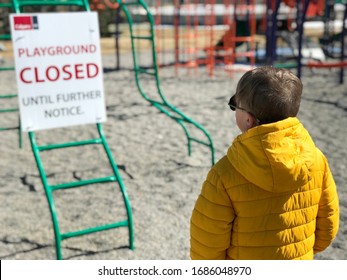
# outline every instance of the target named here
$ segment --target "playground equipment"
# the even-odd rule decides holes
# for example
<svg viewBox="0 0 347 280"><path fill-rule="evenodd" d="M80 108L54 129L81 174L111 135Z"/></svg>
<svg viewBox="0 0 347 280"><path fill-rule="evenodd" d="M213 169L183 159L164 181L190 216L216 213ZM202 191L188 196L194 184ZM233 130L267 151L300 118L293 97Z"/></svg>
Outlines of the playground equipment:
<svg viewBox="0 0 347 280"><path fill-rule="evenodd" d="M187 68L189 74L191 69L197 72L201 65L206 65L209 73L212 77L216 65L223 65L226 70L245 70L254 67L253 58L255 53L255 60L257 65L266 64L281 67L297 69L299 76L303 65L312 68L340 68L340 83L346 63L342 53L343 36L345 37L346 22L341 6L345 11L345 0L311 0L307 2L291 0L265 0L261 1L245 0L240 1L228 0L188 0L182 1L174 0L171 5L163 0L147 1L152 4L148 9L155 19L155 26L157 58L160 67L174 64L176 75L179 68ZM139 17L145 17L147 13L140 9L131 8L130 13ZM247 63L238 64L236 57L247 60ZM332 46L332 42L338 42L341 46ZM314 44L317 38L324 36L319 39L320 44ZM172 40L175 46L170 50ZM256 31L254 31L254 21L256 25ZM239 46L247 46L247 50ZM243 43L237 41L245 39ZM331 58L336 58L332 63ZM236 47L232 42L236 41ZM325 61L328 56L329 62ZM305 4L307 8L304 13ZM225 44L225 40L230 41ZM338 57L340 61L336 61Z"/></svg>
<svg viewBox="0 0 347 280"><path fill-rule="evenodd" d="M117 0L120 7L126 15L129 25L134 66L134 72L137 86L143 98L160 111L178 123L183 129L187 138L188 154L191 155L193 142L209 147L211 151L211 163L214 164L214 146L210 135L203 126L186 115L177 108L168 102L162 91L159 78L159 72L157 60L156 48L154 30L154 20L152 15L149 11L147 4L143 0L123 1ZM131 13L128 8L129 6L142 8L146 15L148 27L147 30L149 34L141 34L134 29L133 18ZM138 55L140 51L140 42L149 43L151 52L151 58L149 64L140 64L138 60ZM157 91L157 94L149 93L144 90L144 83L148 79L154 79ZM191 129L202 132L203 136L205 136L207 140L201 140L196 136L191 133ZM189 124L191 127L187 128Z"/></svg>
<svg viewBox="0 0 347 280"><path fill-rule="evenodd" d="M214 164L214 146L210 135L202 125L186 115L167 100L161 88L159 76L159 70L157 53L158 49L156 45L155 30L155 21L145 1L141 0L125 1L117 0L110 8L115 9L119 4L119 9L123 11L129 24L130 35L135 77L137 86L142 97L161 112L179 124L183 129L187 138L188 155L191 156L192 150L192 142L194 142L209 147L211 151L211 163ZM144 46L151 51L150 57L147 56L147 61L140 61L140 54ZM154 83L156 88L156 92L149 92L144 89L149 80ZM142 14L141 27L135 25L135 18L138 14L136 10ZM101 4L101 0L94 0L94 8ZM117 57L119 57L117 41L116 46ZM110 3L105 1L105 5L110 7ZM207 140L200 140L202 135ZM119 33L116 30L116 39Z"/></svg>
<svg viewBox="0 0 347 280"><path fill-rule="evenodd" d="M1 91L0 96L0 103L1 101L0 110L0 116L5 116L5 117L10 113L14 113L18 114L18 107L16 106L11 105L6 101L17 99L17 93L12 92L8 93L2 93ZM18 125L12 126L0 127L0 132L3 131L15 129L18 131L19 146L21 149L22 145L22 138L20 122L19 117L18 119ZM11 37L10 33L6 31L4 25L3 27L4 31L0 33L0 42L3 40L11 40ZM0 2L0 10L3 9L10 11L12 10L12 3L8 2ZM2 70L3 71L14 71L14 67L12 66L1 65L1 60L0 63L0 74Z"/></svg>
<svg viewBox="0 0 347 280"><path fill-rule="evenodd" d="M343 18L337 19L334 11L335 1L316 0L284 1L288 5L296 12L289 17L290 21L285 31L278 32L277 28L278 16L279 5L284 2L279 0L272 1L268 0L268 21L266 37L267 45L266 50L267 64L284 67L297 69L297 74L300 78L302 74L302 67L317 68L340 68L340 83L343 83L344 69L347 65L344 52L344 42L346 34L346 3L342 5L345 5ZM290 50L290 54L286 54L284 61L278 61L278 54L277 39L280 38L286 42ZM305 45L310 43L310 36L305 33L313 33L315 37L320 38L318 43L311 43L314 47L308 47ZM335 61L326 62L326 57L335 58ZM339 46L333 45L337 42L339 42Z"/></svg>
<svg viewBox="0 0 347 280"><path fill-rule="evenodd" d="M303 10L300 23L298 27L299 31L299 35L298 46L299 52L297 60L297 68L298 76L301 77L302 67L305 66L312 68L340 68L339 77L339 82L341 85L344 81L344 70L347 66L345 51L345 41L347 34L347 0L344 4L344 12L343 17L341 20L342 25L339 33L340 39L336 39L334 8L335 1L326 1L325 9L324 14L324 35L322 39L322 47L325 54L329 56L334 58L338 58L338 61L328 62L319 62L311 60L303 64L302 57L302 50L304 31L304 26L308 11L310 2L309 0L304 0L303 6ZM334 50L336 49L335 45L336 41L339 41L339 46L337 47L339 52L335 53Z"/></svg>
<svg viewBox="0 0 347 280"><path fill-rule="evenodd" d="M233 65L241 58L244 65L245 61L251 68L255 65L256 37L256 20L263 17L265 13L264 5L256 5L254 0L225 0L221 1L211 0L187 0L183 2L178 0L173 1L173 6L161 5L161 0L155 1L155 7L150 10L154 15L155 19L155 29L157 33L158 51L161 61L165 61L165 54L169 51L161 46L165 40L165 33L173 29L174 51L174 63L177 75L179 68L194 69L195 73L200 66L205 66L210 76L213 77L216 66L222 64L225 70L230 71L234 70ZM133 13L140 14L140 10L134 10ZM245 47L236 49L241 45ZM160 64L165 65L165 62Z"/></svg>
<svg viewBox="0 0 347 280"><path fill-rule="evenodd" d="M126 190L119 172L118 167L113 157L103 132L101 123L97 123L96 126L98 137L79 141L60 143L54 143L39 145L34 132L30 130L29 135L31 146L45 191L52 219L55 237L56 253L57 259L63 259L61 244L63 240L97 232L123 227L127 227L129 232L129 248L134 250L134 233L131 207ZM56 207L53 197L53 192L73 188L77 188L97 184L109 183L109 182L118 184L120 190L123 198L126 211L127 219L112 223L70 232L61 232L56 211ZM87 145L101 145L106 155L111 168L113 172L111 176L69 182L53 185L49 184L44 165L41 157L41 153L57 149L62 149ZM63 6L74 6L79 7L83 10L90 11L88 1L86 0L47 0L43 1L33 0L13 0L13 6L16 13L21 13L26 6L42 6L46 5Z"/></svg>
<svg viewBox="0 0 347 280"><path fill-rule="evenodd" d="M226 54L223 62L229 71L233 69L229 66L233 66L238 58L248 59L242 63L248 63L250 68L255 68L256 59L256 42L255 38L256 34L256 23L257 19L255 11L255 0L244 0L238 1L234 0L230 5L227 0L224 0L225 6L233 5L233 13L231 17L224 17L225 24L230 26L228 31L226 32L218 43L222 43L222 47ZM248 48L241 50L237 50L238 45L246 45ZM214 47L217 48L218 44Z"/></svg>
<svg viewBox="0 0 347 280"><path fill-rule="evenodd" d="M174 63L176 67L176 75L178 67L183 67L196 69L202 65L206 65L211 77L216 65L225 65L227 69L238 69L237 56L245 58L250 68L254 66L253 58L254 52L257 65L266 64L281 67L297 69L298 75L301 75L301 68L305 66L312 68L340 68L340 83L346 63L342 53L346 26L346 21L339 7L345 7L345 0L302 0L298 1L292 0L237 1L229 0L199 0L173 1L173 5L161 5L162 1L158 0L150 10L155 18L155 29L157 33L158 53L161 61L165 60L165 56L168 52L162 45L162 41L168 40L170 27L174 29L173 39L175 43L174 51ZM141 10L133 10L133 14L141 14ZM222 38L216 38L221 32L225 33ZM319 45L314 42L321 36ZM247 51L239 45L248 47ZM225 44L224 40L229 40L229 44ZM254 33L254 22L257 27ZM245 39L243 43L237 41ZM236 40L236 47L232 42ZM265 34L265 40L261 38ZM264 50L262 45L265 42ZM329 57L329 62L325 61ZM332 58L336 60L331 62Z"/></svg>

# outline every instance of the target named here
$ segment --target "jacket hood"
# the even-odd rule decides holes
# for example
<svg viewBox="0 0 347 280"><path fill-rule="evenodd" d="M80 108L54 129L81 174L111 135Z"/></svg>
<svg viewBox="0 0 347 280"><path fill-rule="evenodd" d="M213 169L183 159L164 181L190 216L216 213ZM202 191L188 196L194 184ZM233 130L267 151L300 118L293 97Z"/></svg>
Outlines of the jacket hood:
<svg viewBox="0 0 347 280"><path fill-rule="evenodd" d="M257 126L243 133L236 138L229 149L227 155L229 161L239 173L252 183L267 191L279 193L297 189L307 183L311 178L311 168L316 159L316 148L314 143L307 131L297 118L287 118L287 119L274 123Z"/></svg>

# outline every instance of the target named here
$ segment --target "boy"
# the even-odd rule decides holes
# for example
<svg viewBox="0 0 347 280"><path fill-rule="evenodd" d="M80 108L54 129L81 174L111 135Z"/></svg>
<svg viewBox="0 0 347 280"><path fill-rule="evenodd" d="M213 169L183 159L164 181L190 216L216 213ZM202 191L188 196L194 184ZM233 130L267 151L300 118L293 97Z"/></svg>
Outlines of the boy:
<svg viewBox="0 0 347 280"><path fill-rule="evenodd" d="M300 80L288 70L265 66L248 71L242 77L237 86L235 95L230 98L229 105L232 111L236 111L236 122L242 133L233 142L226 155L210 170L204 183L191 217L191 247L190 251L192 259L313 259L315 254L327 248L336 236L339 225L339 206L335 183L325 157L315 145L307 131L296 117L299 109L303 85Z"/></svg>

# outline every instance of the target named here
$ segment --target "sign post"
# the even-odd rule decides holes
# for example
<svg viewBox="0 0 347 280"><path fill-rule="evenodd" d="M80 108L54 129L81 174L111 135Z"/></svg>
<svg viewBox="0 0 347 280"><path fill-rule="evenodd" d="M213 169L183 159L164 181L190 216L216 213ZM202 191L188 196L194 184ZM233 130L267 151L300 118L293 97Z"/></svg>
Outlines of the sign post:
<svg viewBox="0 0 347 280"><path fill-rule="evenodd" d="M70 12L68 13L11 14L11 28L14 53L19 105L22 131L32 131L69 126L104 122L106 118L103 83L99 30L97 12Z"/></svg>

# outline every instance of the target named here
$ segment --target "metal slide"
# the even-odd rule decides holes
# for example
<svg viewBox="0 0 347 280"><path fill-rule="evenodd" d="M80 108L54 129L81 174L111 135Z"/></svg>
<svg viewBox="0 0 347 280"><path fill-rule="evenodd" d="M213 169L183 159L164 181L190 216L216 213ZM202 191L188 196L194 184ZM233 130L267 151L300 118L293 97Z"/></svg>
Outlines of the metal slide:
<svg viewBox="0 0 347 280"><path fill-rule="evenodd" d="M121 8L124 12L128 21L129 25L131 39L135 78L137 86L143 98L160 111L178 123L183 129L187 138L188 154L191 155L192 147L192 141L201 144L210 148L211 152L211 163L214 164L214 146L210 135L203 126L187 116L177 108L168 102L163 93L160 84L156 51L154 31L154 22L152 14L149 11L147 4L142 0L131 0L127 1L117 0ZM149 35L141 36L143 35L134 35L133 18L130 10L130 6L135 7L142 7L146 14L150 30L149 31ZM151 46L151 53L153 60L151 67L141 67L138 62L137 55L139 52L139 47L136 45L141 41L148 42ZM155 81L157 92L156 98L150 96L145 92L141 83L143 76L152 77ZM196 129L201 132L206 138L206 140L201 140L191 134L190 129Z"/></svg>

